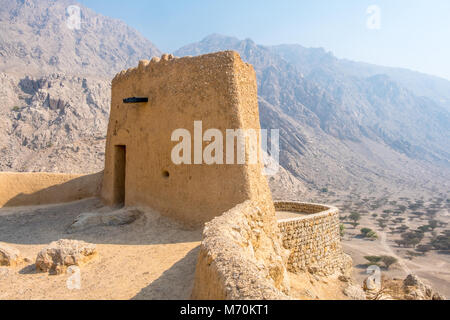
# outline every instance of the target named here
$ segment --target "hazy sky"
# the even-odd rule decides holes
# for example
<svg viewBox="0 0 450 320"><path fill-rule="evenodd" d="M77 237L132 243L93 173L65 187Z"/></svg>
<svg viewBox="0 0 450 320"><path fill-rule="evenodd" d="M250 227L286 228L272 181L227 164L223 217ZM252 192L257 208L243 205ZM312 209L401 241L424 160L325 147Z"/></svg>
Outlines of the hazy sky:
<svg viewBox="0 0 450 320"><path fill-rule="evenodd" d="M307 47L322 47L332 52L338 57L396 67L404 67L450 79L450 0L315 0L173 0L169 1L135 0L79 0L83 4L102 14L121 19L138 30L163 51L171 52L186 44L199 41L210 33L218 33L237 37L241 39L250 38L259 44L297 43ZM368 7L377 6L368 14Z"/></svg>

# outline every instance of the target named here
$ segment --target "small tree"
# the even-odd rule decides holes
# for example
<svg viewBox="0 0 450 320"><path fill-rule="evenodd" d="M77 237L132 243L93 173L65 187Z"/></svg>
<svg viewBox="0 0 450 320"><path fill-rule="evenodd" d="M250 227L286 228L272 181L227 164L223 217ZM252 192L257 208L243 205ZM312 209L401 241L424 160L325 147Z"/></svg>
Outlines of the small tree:
<svg viewBox="0 0 450 320"><path fill-rule="evenodd" d="M340 224L340 234L341 238L343 238L345 234L345 228L344 224Z"/></svg>
<svg viewBox="0 0 450 320"><path fill-rule="evenodd" d="M359 222L358 222L361 218L361 217L360 213L354 212L352 212L349 217L350 220L353 221L352 225L353 225L355 229L359 224Z"/></svg>
<svg viewBox="0 0 450 320"><path fill-rule="evenodd" d="M389 256L385 256L385 255L381 257L381 260L384 264L387 269L389 269L391 265L392 265L398 262L398 261L395 257Z"/></svg>
<svg viewBox="0 0 450 320"><path fill-rule="evenodd" d="M378 222L378 226L383 230L387 227L387 220L383 219L378 219L377 222Z"/></svg>
<svg viewBox="0 0 450 320"><path fill-rule="evenodd" d="M424 255L428 252L433 249L432 245L418 245L416 248L416 250Z"/></svg>
<svg viewBox="0 0 450 320"><path fill-rule="evenodd" d="M377 265L377 267L380 262L381 262L382 258L383 257L377 256L365 256L364 258L372 265Z"/></svg>
<svg viewBox="0 0 450 320"><path fill-rule="evenodd" d="M431 241L431 245L437 250L439 250L445 252L450 252L450 230L446 230L440 235L435 238Z"/></svg>
<svg viewBox="0 0 450 320"><path fill-rule="evenodd" d="M425 225L418 227L418 231L419 230L424 233L429 232L433 230L430 225Z"/></svg>
<svg viewBox="0 0 450 320"><path fill-rule="evenodd" d="M431 229L433 231L438 227L439 223L439 221L435 220L431 219L433 220L429 220L428 225Z"/></svg>
<svg viewBox="0 0 450 320"><path fill-rule="evenodd" d="M415 231L411 231L409 232L403 233L401 236L404 241L405 245L414 247L420 243L424 237L424 234L421 232Z"/></svg>
<svg viewBox="0 0 450 320"><path fill-rule="evenodd" d="M367 233L366 237L370 239L370 240L374 240L378 239L378 236L376 232L375 231L371 231Z"/></svg>

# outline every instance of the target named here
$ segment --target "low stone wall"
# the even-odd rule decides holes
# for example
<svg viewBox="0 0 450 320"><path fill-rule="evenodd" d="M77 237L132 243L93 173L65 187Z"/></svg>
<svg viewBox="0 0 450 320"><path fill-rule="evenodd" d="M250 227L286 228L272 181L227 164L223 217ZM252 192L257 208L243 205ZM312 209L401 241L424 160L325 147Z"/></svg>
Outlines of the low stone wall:
<svg viewBox="0 0 450 320"><path fill-rule="evenodd" d="M338 272L347 273L352 264L351 258L343 252L340 240L339 219L339 210L336 208L318 204L312 204L296 202L276 202L275 207L277 211L285 211L303 213L308 215L300 215L296 218L282 219L278 220L278 224L283 241L283 246L290 251L287 267L290 272L297 273L302 271L306 271L314 274L329 275Z"/></svg>
<svg viewBox="0 0 450 320"><path fill-rule="evenodd" d="M104 172L88 175L59 174L57 173L14 173L0 172L0 207L11 207L62 203L80 200L86 198L98 196Z"/></svg>
<svg viewBox="0 0 450 320"><path fill-rule="evenodd" d="M283 258L286 253L281 246L281 240L277 234L277 228L272 205L271 212L265 211L250 201L246 201L213 220L205 225L201 247L196 270L192 299L199 300L232 300L249 299L256 300L279 299L288 299L289 281L285 266L287 255Z"/></svg>

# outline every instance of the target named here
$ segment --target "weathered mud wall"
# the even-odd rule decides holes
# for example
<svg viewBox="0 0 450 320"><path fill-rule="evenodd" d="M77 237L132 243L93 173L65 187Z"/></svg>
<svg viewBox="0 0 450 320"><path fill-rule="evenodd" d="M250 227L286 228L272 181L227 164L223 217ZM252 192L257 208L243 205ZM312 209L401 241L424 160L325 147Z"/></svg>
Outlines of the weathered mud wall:
<svg viewBox="0 0 450 320"><path fill-rule="evenodd" d="M0 172L0 207L26 206L61 203L74 201L99 195L100 188L103 172L90 175L57 174L53 173L12 173Z"/></svg>
<svg viewBox="0 0 450 320"><path fill-rule="evenodd" d="M230 210L221 216L206 224L204 231L202 243L198 261L192 298L200 300L215 299L223 300L228 299L232 300L237 299L288 299L289 287L289 281L285 266L287 256L281 245L275 219L272 212L268 212L250 200Z"/></svg>

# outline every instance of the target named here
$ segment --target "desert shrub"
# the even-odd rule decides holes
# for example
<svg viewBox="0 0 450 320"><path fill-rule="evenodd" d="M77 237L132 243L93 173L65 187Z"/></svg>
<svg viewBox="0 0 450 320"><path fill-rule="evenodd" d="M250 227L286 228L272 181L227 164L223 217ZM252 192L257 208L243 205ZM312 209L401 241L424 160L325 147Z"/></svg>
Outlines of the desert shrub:
<svg viewBox="0 0 450 320"><path fill-rule="evenodd" d="M405 246L414 247L420 243L424 237L424 236L423 232L417 231L412 231L404 233L401 236Z"/></svg>
<svg viewBox="0 0 450 320"><path fill-rule="evenodd" d="M417 228L424 233L428 232L432 230L430 226L428 225L424 225Z"/></svg>
<svg viewBox="0 0 450 320"><path fill-rule="evenodd" d="M352 222L351 223L355 229L359 224L359 222L358 222L361 218L361 214L356 212L352 212L349 217L349 218Z"/></svg>
<svg viewBox="0 0 450 320"><path fill-rule="evenodd" d="M383 230L387 227L387 222L389 222L385 219L378 219L377 222L378 222L378 226Z"/></svg>
<svg viewBox="0 0 450 320"><path fill-rule="evenodd" d="M357 228L355 227L359 226L359 222L354 221L354 222L349 223L354 227L352 228Z"/></svg>
<svg viewBox="0 0 450 320"><path fill-rule="evenodd" d="M381 260L387 269L389 269L391 265L392 265L398 262L398 258L397 260L395 257L389 256L383 255L385 256L381 256Z"/></svg>
<svg viewBox="0 0 450 320"><path fill-rule="evenodd" d="M450 230L446 230L440 235L436 237L431 241L431 245L437 250L443 251L448 253L449 251L450 253Z"/></svg>
<svg viewBox="0 0 450 320"><path fill-rule="evenodd" d="M438 212L438 210L431 209L427 209L425 210L427 215L432 218L434 218Z"/></svg>
<svg viewBox="0 0 450 320"><path fill-rule="evenodd" d="M11 111L16 112L20 111L20 110L19 106L13 106L11 110Z"/></svg>
<svg viewBox="0 0 450 320"><path fill-rule="evenodd" d="M349 217L350 220L354 221L358 221L362 218L361 217L360 213L354 212L352 212Z"/></svg>
<svg viewBox="0 0 450 320"><path fill-rule="evenodd" d="M419 218L424 215L426 214L423 212L418 211L414 211L410 213L414 216L413 219L415 218Z"/></svg>
<svg viewBox="0 0 450 320"><path fill-rule="evenodd" d="M344 237L345 233L345 228L344 224L340 224L340 236L343 237Z"/></svg>
<svg viewBox="0 0 450 320"><path fill-rule="evenodd" d="M366 238L368 238L372 240L374 240L378 239L378 236L376 232L375 231L371 231L367 233Z"/></svg>
<svg viewBox="0 0 450 320"><path fill-rule="evenodd" d="M379 215L375 213L373 214L372 215L373 218L377 218L378 216Z"/></svg>
<svg viewBox="0 0 450 320"><path fill-rule="evenodd" d="M405 247L406 246L406 242L403 240L394 240L394 241L397 245L397 246L401 247Z"/></svg>
<svg viewBox="0 0 450 320"><path fill-rule="evenodd" d="M398 217L394 219L394 222L397 223L403 223L405 219L406 218Z"/></svg>
<svg viewBox="0 0 450 320"><path fill-rule="evenodd" d="M407 250L406 255L409 260L411 260L415 257L419 257L423 255L420 253L419 253L412 251L408 251Z"/></svg>
<svg viewBox="0 0 450 320"><path fill-rule="evenodd" d="M323 193L328 193L328 188L322 188L321 191Z"/></svg>
<svg viewBox="0 0 450 320"><path fill-rule="evenodd" d="M422 207L422 205L420 204L414 203L416 204L410 204L408 207L409 210L416 210Z"/></svg>
<svg viewBox="0 0 450 320"><path fill-rule="evenodd" d="M433 246L431 245L419 245L416 247L416 251L421 252L423 254L425 254L433 249Z"/></svg>
<svg viewBox="0 0 450 320"><path fill-rule="evenodd" d="M382 259L382 257L378 256L366 256L364 257L369 263L369 264L373 265L377 265L378 266Z"/></svg>

